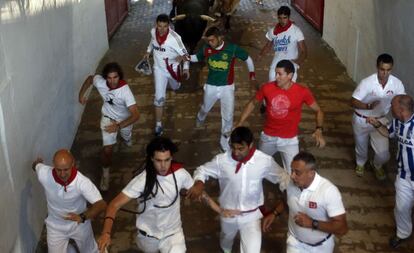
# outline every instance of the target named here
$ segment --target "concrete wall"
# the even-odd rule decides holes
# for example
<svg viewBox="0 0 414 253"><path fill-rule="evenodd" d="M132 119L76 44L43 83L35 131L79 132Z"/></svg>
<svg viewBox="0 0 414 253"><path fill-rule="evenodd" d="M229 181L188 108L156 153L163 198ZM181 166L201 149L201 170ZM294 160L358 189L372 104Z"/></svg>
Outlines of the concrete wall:
<svg viewBox="0 0 414 253"><path fill-rule="evenodd" d="M335 51L339 58L345 65L351 77L357 82L368 75L376 71L376 59L378 55L385 52L391 54L394 58L395 63L393 73L402 80L410 94L414 95L414 84L410 75L414 66L414 50L411 49L414 44L414 15L411 14L414 9L414 1L406 0L396 0L392 1L384 0L348 0L344 1L334 0L325 0L324 23L323 38Z"/></svg>
<svg viewBox="0 0 414 253"><path fill-rule="evenodd" d="M94 71L108 47L105 16L104 1L100 0L4 0L0 2L0 149L0 202L2 207L0 211L0 222L2 229L0 240L0 252L33 252L40 234L46 214L46 204L43 190L31 169L31 162L39 155L49 163L55 150L62 147L70 148L80 121L82 109L77 102L77 93L86 75Z"/></svg>

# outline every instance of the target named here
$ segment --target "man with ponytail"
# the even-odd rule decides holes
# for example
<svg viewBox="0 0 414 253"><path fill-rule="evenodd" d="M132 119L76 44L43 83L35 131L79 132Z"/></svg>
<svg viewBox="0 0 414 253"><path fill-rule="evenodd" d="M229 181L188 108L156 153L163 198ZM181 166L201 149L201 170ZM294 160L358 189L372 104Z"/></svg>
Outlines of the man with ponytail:
<svg viewBox="0 0 414 253"><path fill-rule="evenodd" d="M181 253L186 251L186 247L181 223L180 208L180 191L183 189L189 189L193 184L193 180L190 174L184 169L182 164L173 161L173 154L177 151L177 147L170 139L163 137L155 137L148 145L146 149L146 157L145 170L131 180L125 188L110 203L107 209L104 222L103 230L98 242L99 248L101 252L105 252L105 248L110 245L111 231L118 210L132 199L137 199L138 203L138 208L136 224L138 231L136 239L137 246L144 252L148 253L161 252L168 252Z"/></svg>

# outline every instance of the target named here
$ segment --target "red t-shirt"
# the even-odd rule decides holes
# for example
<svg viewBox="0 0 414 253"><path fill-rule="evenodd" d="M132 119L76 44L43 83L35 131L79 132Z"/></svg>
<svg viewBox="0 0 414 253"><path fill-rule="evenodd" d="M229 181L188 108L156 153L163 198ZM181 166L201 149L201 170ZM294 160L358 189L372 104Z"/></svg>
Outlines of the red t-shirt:
<svg viewBox="0 0 414 253"><path fill-rule="evenodd" d="M288 90L283 90L277 86L276 82L270 82L261 86L260 90L256 94L255 98L260 102L264 99L266 102L266 118L263 132L267 135L284 138L290 138L295 137L298 133L298 127L301 117L302 106L304 102L309 106L313 104L315 100L312 94L308 88L294 82Z"/></svg>

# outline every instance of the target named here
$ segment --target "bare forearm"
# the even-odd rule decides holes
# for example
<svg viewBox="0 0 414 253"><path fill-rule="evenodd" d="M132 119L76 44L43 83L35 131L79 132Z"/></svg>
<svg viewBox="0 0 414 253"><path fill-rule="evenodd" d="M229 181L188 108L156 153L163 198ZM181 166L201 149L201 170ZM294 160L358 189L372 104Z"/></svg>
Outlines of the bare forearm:
<svg viewBox="0 0 414 253"><path fill-rule="evenodd" d="M84 213L86 219L93 219L106 209L107 205L105 201L103 200L99 200L101 201L98 201L89 207Z"/></svg>
<svg viewBox="0 0 414 253"><path fill-rule="evenodd" d="M319 230L324 232L333 234L337 236L341 236L347 233L348 229L347 224L343 222L339 221L330 221L326 222L322 221L318 221L319 224L318 229Z"/></svg>
<svg viewBox="0 0 414 253"><path fill-rule="evenodd" d="M353 108L358 109L369 110L373 108L370 108L370 104L368 103L364 103L359 100L358 100L354 98L352 98L351 103L351 104Z"/></svg>
<svg viewBox="0 0 414 253"><path fill-rule="evenodd" d="M323 114L322 110L319 109L316 113L315 118L316 123L316 127L321 127L323 126L324 118L324 112Z"/></svg>
<svg viewBox="0 0 414 253"><path fill-rule="evenodd" d="M138 122L139 116L140 116L136 105L133 105L128 108L130 112L131 113L129 117L124 120L120 122L118 122L119 128L123 128L135 123L137 120Z"/></svg>
<svg viewBox="0 0 414 253"><path fill-rule="evenodd" d="M265 54L269 51L271 47L271 43L272 43L271 41L267 41L266 43L261 50L259 54L259 56L263 56Z"/></svg>
<svg viewBox="0 0 414 253"><path fill-rule="evenodd" d="M237 125L239 126L243 124L245 121L250 115L253 111L255 107L255 98L253 98L246 106L241 115L239 121Z"/></svg>
<svg viewBox="0 0 414 253"><path fill-rule="evenodd" d="M79 93L79 99L83 98L84 96L84 95L88 89L92 84L93 82L93 76L91 75L87 77L87 78L82 85Z"/></svg>

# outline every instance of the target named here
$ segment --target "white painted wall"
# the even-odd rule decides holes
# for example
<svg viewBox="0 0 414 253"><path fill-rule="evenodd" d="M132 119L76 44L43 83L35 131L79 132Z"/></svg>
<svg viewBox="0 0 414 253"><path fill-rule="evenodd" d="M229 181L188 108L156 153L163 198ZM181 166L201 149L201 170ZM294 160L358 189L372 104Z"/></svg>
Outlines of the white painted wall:
<svg viewBox="0 0 414 253"><path fill-rule="evenodd" d="M412 50L414 43L414 16L411 11L414 10L414 1L406 0L348 0L344 1L334 0L325 0L324 23L323 38L335 51L339 58L345 65L351 77L357 82L376 71L376 59L378 55L385 52L391 54L394 59L394 74L402 80L410 94L414 95L414 85L410 73L414 67L414 50Z"/></svg>
<svg viewBox="0 0 414 253"><path fill-rule="evenodd" d="M62 147L70 148L74 138L83 108L77 104L77 93L86 75L95 71L99 61L108 48L104 2L100 0L2 0L0 4L0 190L0 222L2 229L0 240L0 252L33 252L40 234L46 214L46 204L43 191L31 168L31 162L38 156L42 156L49 164L55 150Z"/></svg>

